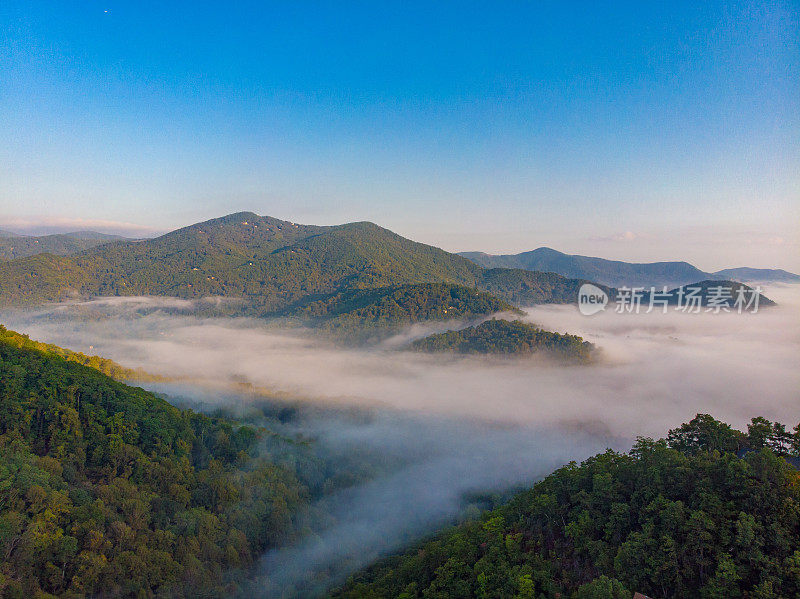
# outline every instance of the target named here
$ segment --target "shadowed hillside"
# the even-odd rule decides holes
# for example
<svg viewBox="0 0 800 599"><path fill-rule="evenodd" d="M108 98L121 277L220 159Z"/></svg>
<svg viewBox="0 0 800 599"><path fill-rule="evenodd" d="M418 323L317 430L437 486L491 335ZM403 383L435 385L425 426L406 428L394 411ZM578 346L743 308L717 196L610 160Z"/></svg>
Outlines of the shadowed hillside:
<svg viewBox="0 0 800 599"><path fill-rule="evenodd" d="M0 258L11 259L45 253L60 255L70 255L123 238L115 235L108 235L91 231L80 231L72 233L35 236L4 234L0 233Z"/></svg>

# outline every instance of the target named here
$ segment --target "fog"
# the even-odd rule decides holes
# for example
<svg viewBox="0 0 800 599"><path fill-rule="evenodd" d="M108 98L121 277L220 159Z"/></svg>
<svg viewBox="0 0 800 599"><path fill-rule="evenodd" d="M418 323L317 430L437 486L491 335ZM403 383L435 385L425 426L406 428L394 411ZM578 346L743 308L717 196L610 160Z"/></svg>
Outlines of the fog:
<svg viewBox="0 0 800 599"><path fill-rule="evenodd" d="M246 382L315 403L379 406L400 410L518 424L586 424L628 440L638 435L658 436L698 412L708 412L739 427L757 414L791 423L798 419L800 381L800 286L766 288L765 293L779 301L779 306L750 314L677 313L615 314L611 309L586 318L573 306L539 306L528 308L526 319L553 330L580 334L599 347L601 359L591 366L562 366L529 359L517 360L431 356L384 348L342 349L303 334L301 330L248 319L213 319L192 317L192 301L148 298L118 298L61 306L46 311L0 314L9 328L28 333L32 338L111 358L127 366L218 385L227 381ZM426 332L417 326L416 337Z"/></svg>
<svg viewBox="0 0 800 599"><path fill-rule="evenodd" d="M702 411L741 428L757 414L795 426L800 418L800 285L764 289L780 306L749 314L614 314L612 308L591 317L582 316L574 306L534 306L524 318L555 331L579 334L598 346L599 358L593 365L564 365L537 358L513 359L431 356L396 350L400 342L429 332L421 325L376 348L343 349L278 322L197 317L195 302L157 298L110 298L34 311L0 313L2 323L33 338L113 359L124 365L179 378L180 382L152 387L201 407L216 403L244 410L254 394L234 392L243 382L269 395L298 402L303 413L289 432L314 439L318 446L334 455L360 451L381 457L385 465L378 477L322 500L331 520L304 544L266 555L252 592L270 597L311 579L325 585L451 520L463 510L465 492L502 490L532 482L570 460L581 460L605 448L628 449L637 435L658 437ZM364 416L352 418L352 407Z"/></svg>

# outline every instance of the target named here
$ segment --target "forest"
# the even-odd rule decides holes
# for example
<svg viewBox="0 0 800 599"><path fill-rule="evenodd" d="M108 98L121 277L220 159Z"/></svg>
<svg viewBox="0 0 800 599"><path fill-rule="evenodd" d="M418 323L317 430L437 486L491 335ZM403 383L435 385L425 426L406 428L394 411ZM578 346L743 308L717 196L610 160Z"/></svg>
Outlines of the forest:
<svg viewBox="0 0 800 599"><path fill-rule="evenodd" d="M393 556L350 578L333 596L344 599L509 597L514 598L630 599L635 591L654 598L766 598L800 597L800 426L788 431L784 425L756 417L742 433L708 415L701 414L657 441L641 437L627 454L608 451L580 463L570 463L497 509L484 513L480 518L445 531L399 555Z"/></svg>
<svg viewBox="0 0 800 599"><path fill-rule="evenodd" d="M522 314L520 310L508 303L488 293L459 285L440 283L425 283L419 284L343 291L326 298L311 302L294 311L307 324L338 339L352 342L379 339L398 332L412 324L426 321L471 320L502 312Z"/></svg>
<svg viewBox="0 0 800 599"><path fill-rule="evenodd" d="M265 550L291 542L308 532L301 515L315 496L334 490L338 483L326 474L326 466L302 443L278 435L263 426L253 426L177 408L149 392L113 380L101 372L52 351L51 346L36 347L5 330L0 341L0 555L0 595L4 597L219 597L238 592L246 580L248 571Z"/></svg>

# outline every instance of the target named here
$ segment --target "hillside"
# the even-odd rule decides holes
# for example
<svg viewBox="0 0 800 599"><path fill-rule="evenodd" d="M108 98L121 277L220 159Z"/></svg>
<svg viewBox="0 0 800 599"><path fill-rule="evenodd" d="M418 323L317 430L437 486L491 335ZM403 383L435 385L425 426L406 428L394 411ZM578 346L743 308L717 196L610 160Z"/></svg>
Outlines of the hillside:
<svg viewBox="0 0 800 599"><path fill-rule="evenodd" d="M119 383L97 371L46 351L19 347L0 338L0 554L0 591L4 597L117 596L228 597L262 551L296 538L300 533L293 516L307 503L308 489L291 470L259 455L265 431L180 410L148 392Z"/></svg>
<svg viewBox="0 0 800 599"><path fill-rule="evenodd" d="M154 239L110 242L69 257L41 254L0 263L0 304L29 304L100 295L162 295L185 298L216 296L242 298L253 313L268 314L286 309L315 295L319 299L346 289L361 289L420 283L453 283L481 289L515 302L532 303L573 301L580 283L549 274L520 271L486 271L463 257L423 244L414 242L371 223L363 222L324 227L292 223L249 213L238 213L179 229Z"/></svg>
<svg viewBox="0 0 800 599"><path fill-rule="evenodd" d="M103 234L91 231L81 231L72 233L37 236L17 235L6 235L0 234L0 257L9 260L38 254L47 253L65 256L74 254L109 242L123 239L122 237Z"/></svg>
<svg viewBox="0 0 800 599"><path fill-rule="evenodd" d="M369 289L345 290L321 300L312 301L294 309L292 313L303 319L306 323L332 334L337 338L355 341L383 338L412 324L425 321L472 320L501 312L520 313L518 309L490 294L462 286L442 283L417 284Z"/></svg>
<svg viewBox="0 0 800 599"><path fill-rule="evenodd" d="M481 518L444 532L434 539L385 560L355 576L332 596L340 598L504 597L554 599L630 599L634 592L665 598L795 597L800 595L800 474L780 455L800 449L800 433L786 433L784 426L755 418L745 434L702 414L661 441L639 440L628 455L608 451L582 463L567 465L498 509L484 514Z"/></svg>
<svg viewBox="0 0 800 599"><path fill-rule="evenodd" d="M463 252L459 254L486 268L506 268L555 273L565 277L583 279L614 287L675 287L706 279L766 282L800 282L800 276L777 269L761 269L739 268L721 270L713 273L705 272L686 262L632 263L578 255L570 255L545 247L530 251L507 255L493 255L480 252Z"/></svg>
<svg viewBox="0 0 800 599"><path fill-rule="evenodd" d="M521 321L510 321L502 319L492 319L478 325L433 335L415 341L410 345L410 349L423 352L445 352L463 354L527 355L541 352L558 357L586 361L590 359L593 348L592 344L577 336L551 332Z"/></svg>

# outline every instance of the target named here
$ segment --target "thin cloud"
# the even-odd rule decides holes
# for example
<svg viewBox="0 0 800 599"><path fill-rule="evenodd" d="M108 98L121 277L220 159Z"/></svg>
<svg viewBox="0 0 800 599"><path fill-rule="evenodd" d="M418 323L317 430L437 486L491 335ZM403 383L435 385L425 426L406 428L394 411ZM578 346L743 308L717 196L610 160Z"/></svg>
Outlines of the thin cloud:
<svg viewBox="0 0 800 599"><path fill-rule="evenodd" d="M129 222L100 219L48 216L38 217L0 217L0 229L8 230L18 234L39 235L63 233L91 230L103 233L132 237L149 237L161 232L157 229L147 226Z"/></svg>

